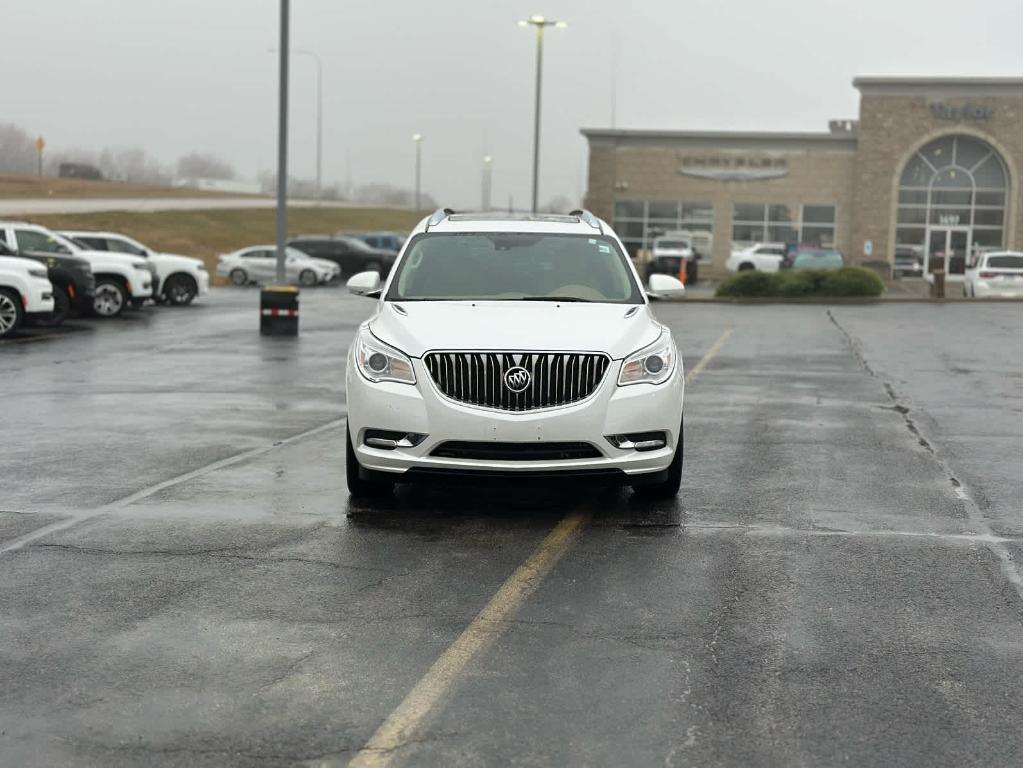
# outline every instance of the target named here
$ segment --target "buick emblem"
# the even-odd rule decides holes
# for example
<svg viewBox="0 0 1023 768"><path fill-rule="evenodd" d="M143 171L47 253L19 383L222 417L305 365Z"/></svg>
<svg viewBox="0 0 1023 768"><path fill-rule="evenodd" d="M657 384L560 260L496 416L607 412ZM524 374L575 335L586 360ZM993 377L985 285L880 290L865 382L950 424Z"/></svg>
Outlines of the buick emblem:
<svg viewBox="0 0 1023 768"><path fill-rule="evenodd" d="M504 376L504 381L506 388L512 392L517 393L521 392L528 388L531 382L531 374L524 368L520 366L516 366L507 370Z"/></svg>

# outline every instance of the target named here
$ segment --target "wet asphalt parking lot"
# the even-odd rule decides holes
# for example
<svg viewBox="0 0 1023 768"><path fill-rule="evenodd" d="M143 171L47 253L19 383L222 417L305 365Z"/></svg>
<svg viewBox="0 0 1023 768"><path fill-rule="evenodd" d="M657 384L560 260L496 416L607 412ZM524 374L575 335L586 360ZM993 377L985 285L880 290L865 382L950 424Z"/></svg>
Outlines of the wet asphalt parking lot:
<svg viewBox="0 0 1023 768"><path fill-rule="evenodd" d="M622 493L587 488L401 489L392 503L351 507L344 479L344 352L371 303L331 289L303 293L300 339L260 339L255 292L222 290L192 308L147 310L114 322L81 321L79 331L0 344L0 764L15 766L513 765L644 766L1016 765L1023 761L1023 343L1023 304L737 306L705 303L659 305L656 312L676 333L688 370L685 474L678 502L647 506Z"/></svg>

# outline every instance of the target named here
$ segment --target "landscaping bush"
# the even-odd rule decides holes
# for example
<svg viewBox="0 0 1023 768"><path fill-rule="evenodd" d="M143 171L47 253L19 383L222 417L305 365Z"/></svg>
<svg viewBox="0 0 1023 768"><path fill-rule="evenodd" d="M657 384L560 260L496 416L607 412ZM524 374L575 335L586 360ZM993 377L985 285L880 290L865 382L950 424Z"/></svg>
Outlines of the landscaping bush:
<svg viewBox="0 0 1023 768"><path fill-rule="evenodd" d="M774 275L755 271L746 271L738 274L724 281L717 289L716 295L720 297L741 298L749 298L773 296L773 279Z"/></svg>
<svg viewBox="0 0 1023 768"><path fill-rule="evenodd" d="M847 297L880 296L884 289L884 282L877 273L872 270L858 267L844 267L827 273L821 287L822 295L837 297Z"/></svg>
<svg viewBox="0 0 1023 768"><path fill-rule="evenodd" d="M787 270L776 273L744 272L727 279L717 288L716 296L724 298L818 298L873 297L880 296L884 289L884 283L874 271L860 267L843 267L836 270Z"/></svg>

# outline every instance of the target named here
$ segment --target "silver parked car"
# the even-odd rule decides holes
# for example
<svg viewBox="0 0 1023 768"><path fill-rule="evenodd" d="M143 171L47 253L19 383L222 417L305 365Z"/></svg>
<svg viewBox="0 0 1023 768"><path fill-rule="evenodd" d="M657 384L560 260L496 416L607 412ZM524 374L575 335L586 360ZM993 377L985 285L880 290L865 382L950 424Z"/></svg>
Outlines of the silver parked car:
<svg viewBox="0 0 1023 768"><path fill-rule="evenodd" d="M276 245L258 245L244 248L218 257L217 275L229 278L232 283L239 286L255 283L264 283L273 282L276 278ZM309 287L329 282L340 275L340 269L335 263L322 259L313 258L294 248L288 247L286 251L285 269L287 282Z"/></svg>

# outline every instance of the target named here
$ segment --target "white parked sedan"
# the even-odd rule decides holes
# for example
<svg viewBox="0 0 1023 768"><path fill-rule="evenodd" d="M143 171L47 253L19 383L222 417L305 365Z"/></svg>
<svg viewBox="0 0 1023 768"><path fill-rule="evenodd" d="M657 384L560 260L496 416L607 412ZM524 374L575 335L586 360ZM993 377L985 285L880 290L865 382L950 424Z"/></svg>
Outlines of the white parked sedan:
<svg viewBox="0 0 1023 768"><path fill-rule="evenodd" d="M786 253L786 246L781 243L756 243L748 248L734 251L726 262L726 268L733 272L750 271L775 272L779 271L781 262Z"/></svg>
<svg viewBox="0 0 1023 768"><path fill-rule="evenodd" d="M347 370L348 417L346 479L353 497L387 491L397 482L411 482L441 475L479 477L502 475L525 481L537 477L572 477L631 485L646 496L672 497L679 491L682 468L683 367L670 330L656 320L638 277L618 237L605 222L582 210L566 216L542 215L456 214L442 209L414 229L385 285L377 272L360 272L347 282L352 293L380 298L372 317L362 325L350 349ZM651 289L662 298L683 295L685 288L675 277L657 274L650 276Z"/></svg>
<svg viewBox="0 0 1023 768"><path fill-rule="evenodd" d="M251 283L268 283L276 280L276 245L260 245L245 248L218 257L217 275L229 278L234 285L242 286ZM297 249L288 247L286 251L286 278L289 283L296 282L303 286L313 286L329 282L340 275L340 268L334 262L310 257Z"/></svg>
<svg viewBox="0 0 1023 768"><path fill-rule="evenodd" d="M964 296L980 298L991 297L1023 298L1023 252L1014 252L1007 251L984 253L974 257L964 276L963 288Z"/></svg>

